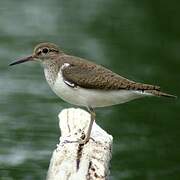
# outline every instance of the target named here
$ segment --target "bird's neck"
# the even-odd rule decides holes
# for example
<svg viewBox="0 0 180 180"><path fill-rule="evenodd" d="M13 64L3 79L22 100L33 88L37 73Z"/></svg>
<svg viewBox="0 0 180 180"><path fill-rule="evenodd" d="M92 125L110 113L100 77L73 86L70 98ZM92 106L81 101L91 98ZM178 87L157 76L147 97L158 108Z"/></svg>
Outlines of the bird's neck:
<svg viewBox="0 0 180 180"><path fill-rule="evenodd" d="M54 84L58 75L59 70L60 68L59 64L58 59L50 59L46 60L42 63L44 68L44 73L47 81L50 86L52 87Z"/></svg>

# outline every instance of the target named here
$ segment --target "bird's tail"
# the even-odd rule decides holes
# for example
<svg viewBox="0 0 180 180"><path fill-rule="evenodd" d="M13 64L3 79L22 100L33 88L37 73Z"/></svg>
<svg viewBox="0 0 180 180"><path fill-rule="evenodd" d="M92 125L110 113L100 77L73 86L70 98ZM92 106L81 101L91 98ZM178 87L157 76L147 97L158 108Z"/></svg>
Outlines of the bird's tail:
<svg viewBox="0 0 180 180"><path fill-rule="evenodd" d="M155 90L145 90L146 93L149 93L156 96L163 97L173 98L177 98L177 96L166 93L161 91Z"/></svg>

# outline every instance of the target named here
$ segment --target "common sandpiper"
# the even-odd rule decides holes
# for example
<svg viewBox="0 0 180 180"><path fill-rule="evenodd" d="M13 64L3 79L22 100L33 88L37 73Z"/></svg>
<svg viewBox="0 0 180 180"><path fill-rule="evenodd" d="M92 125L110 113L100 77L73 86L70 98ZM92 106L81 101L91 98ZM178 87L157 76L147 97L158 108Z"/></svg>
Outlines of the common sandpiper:
<svg viewBox="0 0 180 180"><path fill-rule="evenodd" d="M140 83L133 81L123 77L100 65L94 63L82 58L73 56L66 54L56 45L52 43L39 43L34 49L32 55L26 57L18 60L10 64L10 66L30 61L39 61L42 65L44 69L45 78L52 89L58 96L69 103L80 106L88 107L87 108L91 115L91 119L87 133L85 138L83 142L85 143L89 140L93 123L95 116L94 108L99 107L111 106L117 104L121 104L138 98L150 96L154 96L175 97L175 96L161 91L159 86L152 85Z"/></svg>

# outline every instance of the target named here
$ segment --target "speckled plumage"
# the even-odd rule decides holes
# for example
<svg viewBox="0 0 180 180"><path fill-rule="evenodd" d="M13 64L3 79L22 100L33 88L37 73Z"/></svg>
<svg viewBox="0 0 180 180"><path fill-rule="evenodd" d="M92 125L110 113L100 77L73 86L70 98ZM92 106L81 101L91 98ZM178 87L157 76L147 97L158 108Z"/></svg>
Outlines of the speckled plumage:
<svg viewBox="0 0 180 180"><path fill-rule="evenodd" d="M94 63L78 57L71 56L66 54L58 48L55 44L49 43L41 43L35 47L34 51L32 55L12 63L9 65L14 65L29 61L40 60L44 68L44 71L47 82L55 93L64 100L72 104L83 106L87 107L91 115L91 119L85 139L84 138L83 143L85 143L89 140L94 119L95 119L95 113L92 108L99 107L103 107L118 104L124 103L141 97L154 95L159 96L174 97L174 96L160 91L160 87L158 86L151 85L139 83L129 80L109 70L102 66L98 65Z"/></svg>
<svg viewBox="0 0 180 180"><path fill-rule="evenodd" d="M49 81L54 81L50 83L56 82L55 81L55 80L60 69L64 63L67 63L71 65L67 67L62 70L62 73L64 80L68 81L71 83L75 84L75 86L79 86L88 89L99 89L107 91L112 90L132 90L146 92L151 93L157 96L172 96L168 94L161 92L159 86L152 85L135 82L121 76L102 66L86 60L82 58L77 57L65 54L63 51L58 52L58 53L48 60L43 61L44 67L46 67L49 74Z"/></svg>
<svg viewBox="0 0 180 180"><path fill-rule="evenodd" d="M140 83L129 80L121 76L102 66L78 57L72 56L66 54L53 43L40 43L34 48L33 55L19 60L10 64L11 65L22 63L28 61L37 59L41 61L43 65L46 78L51 87L53 86L57 79L59 71L61 70L64 81L68 84L74 84L74 86L78 86L85 89L103 90L106 91L123 90L138 91L152 94L153 95L159 96L176 97L174 96L160 91L160 87L158 86ZM66 63L70 65L62 69L60 68Z"/></svg>
<svg viewBox="0 0 180 180"><path fill-rule="evenodd" d="M63 58L66 62L70 64L70 66L66 68L61 72L63 72L63 76L66 80L74 83L78 86L80 86L89 89L93 89L114 90L118 90L122 89L131 90L147 90L145 89L152 90L157 90L160 88L156 86L155 86L138 83L129 80L109 70L102 66L86 61L83 59L66 55Z"/></svg>

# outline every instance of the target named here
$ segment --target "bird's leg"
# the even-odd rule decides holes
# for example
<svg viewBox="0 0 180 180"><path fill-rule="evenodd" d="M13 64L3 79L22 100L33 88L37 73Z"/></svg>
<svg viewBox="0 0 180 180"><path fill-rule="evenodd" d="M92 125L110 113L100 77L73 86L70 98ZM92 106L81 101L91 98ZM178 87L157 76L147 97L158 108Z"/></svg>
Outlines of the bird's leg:
<svg viewBox="0 0 180 180"><path fill-rule="evenodd" d="M94 109L91 107L87 107L87 108L89 112L91 117L90 118L90 122L88 128L88 130L86 136L84 140L84 143L87 143L89 141L90 137L93 124L94 121L96 116Z"/></svg>

